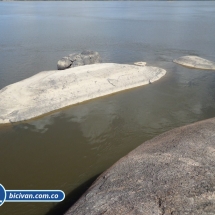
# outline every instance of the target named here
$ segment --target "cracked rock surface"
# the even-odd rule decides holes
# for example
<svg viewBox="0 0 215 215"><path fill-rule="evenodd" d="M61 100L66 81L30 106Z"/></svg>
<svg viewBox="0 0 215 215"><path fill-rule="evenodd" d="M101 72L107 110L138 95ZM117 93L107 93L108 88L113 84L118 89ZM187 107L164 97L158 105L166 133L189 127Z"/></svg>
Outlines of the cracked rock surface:
<svg viewBox="0 0 215 215"><path fill-rule="evenodd" d="M155 67L140 67L131 65L108 63L102 63L69 68L63 72L58 70L41 72L29 78L11 85L7 86L0 91L0 124L20 121L30 119L55 110L71 105L102 96L118 92L127 89L144 85L159 80L167 72L163 69Z"/></svg>
<svg viewBox="0 0 215 215"><path fill-rule="evenodd" d="M174 62L181 65L193 68L200 69L211 70L215 70L215 62L210 61L200 57L196 56L184 56L182 57L181 57L177 59L173 60L173 62Z"/></svg>
<svg viewBox="0 0 215 215"><path fill-rule="evenodd" d="M75 67L79 66L92 64L101 63L101 58L98 52L90 51L91 50L86 50L79 54L75 53L68 55L70 56L64 57L57 62L57 63L58 70L63 70L71 67Z"/></svg>
<svg viewBox="0 0 215 215"><path fill-rule="evenodd" d="M88 190L68 211L66 215L125 215L207 215L215 214L215 122L215 118L210 119L172 130L147 141L121 159L101 175Z"/></svg>

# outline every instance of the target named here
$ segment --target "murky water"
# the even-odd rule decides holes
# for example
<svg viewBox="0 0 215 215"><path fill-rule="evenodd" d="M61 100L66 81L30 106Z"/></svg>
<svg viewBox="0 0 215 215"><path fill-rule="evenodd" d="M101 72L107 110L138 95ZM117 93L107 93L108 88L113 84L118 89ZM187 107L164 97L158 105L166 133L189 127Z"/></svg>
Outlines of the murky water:
<svg viewBox="0 0 215 215"><path fill-rule="evenodd" d="M99 51L105 62L130 63L137 61L147 61L150 65L162 67L167 70L167 75L159 81L152 84L85 102L28 122L20 124L14 124L8 127L0 127L0 161L1 165L0 182L7 189L62 189L70 198L66 200L69 204L75 197L74 191L82 184L111 166L114 162L145 141L157 135L173 128L215 116L215 72L186 68L172 63L172 59L185 55L193 54L215 61L215 12L215 3L211 2L70 2L15 2L5 3L1 2L0 7L0 88L44 70L55 69L57 60L63 56L75 51L79 52L85 49L90 49ZM6 215L11 214L16 215L27 214L31 215L46 214L57 203L5 203L0 209L0 215ZM60 214L55 210L48 214Z"/></svg>

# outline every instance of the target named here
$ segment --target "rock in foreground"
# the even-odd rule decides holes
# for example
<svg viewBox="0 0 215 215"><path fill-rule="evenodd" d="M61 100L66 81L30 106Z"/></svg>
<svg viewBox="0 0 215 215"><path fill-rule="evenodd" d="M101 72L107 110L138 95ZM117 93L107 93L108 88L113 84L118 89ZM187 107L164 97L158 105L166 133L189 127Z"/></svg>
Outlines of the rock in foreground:
<svg viewBox="0 0 215 215"><path fill-rule="evenodd" d="M215 122L215 118L196 123L169 131L141 145L120 160L100 176L89 189L69 210L65 215L97 215L101 214L110 215L176 215L193 214L198 215L215 214Z"/></svg>
<svg viewBox="0 0 215 215"><path fill-rule="evenodd" d="M85 51L84 51L80 54L78 54L74 53L69 55L68 57L64 57L60 60L57 63L58 70L63 70L71 67L75 67L80 66L92 64L101 63L101 58L98 52L90 51L91 50L87 50Z"/></svg>
<svg viewBox="0 0 215 215"><path fill-rule="evenodd" d="M29 78L6 87L0 90L0 124L4 123L15 122L30 119L35 117L70 105L75 104L91 99L110 94L131 88L147 84L156 81L165 75L166 71L162 69L154 67L140 67L131 65L127 65L108 63L103 64L96 64L76 67L68 69L62 72L58 70L41 72Z"/></svg>
<svg viewBox="0 0 215 215"><path fill-rule="evenodd" d="M184 56L174 60L173 62L177 63L181 65L193 68L200 69L211 70L215 70L215 62L210 61L199 57L197 56Z"/></svg>

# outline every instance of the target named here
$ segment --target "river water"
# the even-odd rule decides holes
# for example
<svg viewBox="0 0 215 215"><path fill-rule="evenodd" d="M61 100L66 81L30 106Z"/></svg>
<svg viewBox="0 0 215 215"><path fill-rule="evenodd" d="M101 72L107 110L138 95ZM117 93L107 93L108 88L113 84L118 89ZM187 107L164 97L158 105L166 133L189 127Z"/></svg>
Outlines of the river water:
<svg viewBox="0 0 215 215"><path fill-rule="evenodd" d="M41 71L56 69L57 60L73 52L80 52L87 49L98 51L103 58L103 62L132 63L138 61L146 61L149 65L158 66L167 70L166 76L152 84L85 102L47 115L43 117L24 123L11 125L6 127L0 126L0 182L7 190L36 189L59 189L64 191L68 197L62 204L50 203L5 203L0 208L0 215L20 215L24 214L33 215L56 215L62 213L86 187L82 185L102 172L127 153L145 141L170 129L215 116L215 72L202 70L190 69L175 64L171 61L178 57L186 55L196 55L211 60L215 60L215 2L119 2L0 2L0 89L10 84L31 76Z"/></svg>

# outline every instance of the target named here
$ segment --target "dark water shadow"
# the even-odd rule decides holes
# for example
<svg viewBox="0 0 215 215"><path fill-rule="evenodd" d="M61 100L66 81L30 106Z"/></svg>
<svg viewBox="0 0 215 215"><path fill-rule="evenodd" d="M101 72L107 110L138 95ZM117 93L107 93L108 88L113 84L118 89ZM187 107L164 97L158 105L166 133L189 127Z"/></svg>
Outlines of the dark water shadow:
<svg viewBox="0 0 215 215"><path fill-rule="evenodd" d="M72 191L68 194L66 196L64 200L56 205L48 211L45 215L62 215L78 200L84 193L92 184L100 174L98 174L89 179Z"/></svg>

